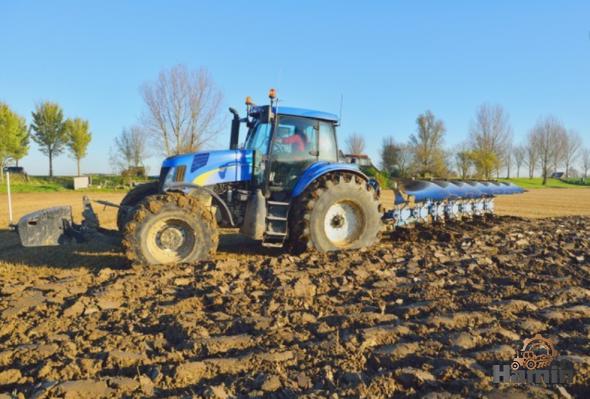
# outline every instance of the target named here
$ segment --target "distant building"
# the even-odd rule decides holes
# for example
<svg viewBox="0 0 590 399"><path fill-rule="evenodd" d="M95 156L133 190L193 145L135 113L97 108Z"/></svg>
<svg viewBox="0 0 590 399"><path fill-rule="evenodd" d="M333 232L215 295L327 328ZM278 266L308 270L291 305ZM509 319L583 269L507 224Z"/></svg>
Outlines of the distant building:
<svg viewBox="0 0 590 399"><path fill-rule="evenodd" d="M354 163L359 165L360 166L366 166L368 167L373 166L372 162L368 155L364 154L345 154L344 157L345 161L349 163Z"/></svg>
<svg viewBox="0 0 590 399"><path fill-rule="evenodd" d="M550 177L551 178L560 179L564 176L564 172L553 172Z"/></svg>

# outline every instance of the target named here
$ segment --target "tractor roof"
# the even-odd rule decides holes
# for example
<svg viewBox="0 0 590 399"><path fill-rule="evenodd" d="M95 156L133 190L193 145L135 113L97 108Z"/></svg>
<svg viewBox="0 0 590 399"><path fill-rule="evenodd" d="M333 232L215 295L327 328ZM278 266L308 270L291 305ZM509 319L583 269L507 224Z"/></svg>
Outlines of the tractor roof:
<svg viewBox="0 0 590 399"><path fill-rule="evenodd" d="M284 115L304 117L318 119L335 122L338 122L338 116L333 114L320 111L307 109L288 107L278 106L278 112L280 115ZM265 106L257 106L252 109L250 113L251 115L260 114L267 114L269 106L267 105Z"/></svg>

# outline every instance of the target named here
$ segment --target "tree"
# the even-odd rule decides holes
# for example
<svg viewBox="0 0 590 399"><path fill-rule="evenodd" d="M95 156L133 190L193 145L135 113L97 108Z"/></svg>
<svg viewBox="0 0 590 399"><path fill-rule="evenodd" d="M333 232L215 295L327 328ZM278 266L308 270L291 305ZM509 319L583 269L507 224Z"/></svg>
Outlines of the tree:
<svg viewBox="0 0 590 399"><path fill-rule="evenodd" d="M28 133L25 119L11 110L7 104L0 103L0 181L3 181L3 169L11 159L17 161L27 154L28 150Z"/></svg>
<svg viewBox="0 0 590 399"><path fill-rule="evenodd" d="M407 143L399 146L398 161L398 173L399 177L406 177L404 178L410 177L412 169L413 159L413 154L412 147Z"/></svg>
<svg viewBox="0 0 590 399"><path fill-rule="evenodd" d="M526 149L523 145L519 145L513 148L513 157L516 168L516 177L519 178L520 176L520 170L522 166L525 161L526 153Z"/></svg>
<svg viewBox="0 0 590 399"><path fill-rule="evenodd" d="M80 176L80 167L81 159L85 158L87 154L87 149L92 137L89 127L88 121L77 118L73 119L67 119L64 124L67 137L67 147L69 148L71 156L77 161L77 175Z"/></svg>
<svg viewBox="0 0 590 399"><path fill-rule="evenodd" d="M141 89L142 96L146 106L142 119L142 127L154 140L157 148L161 148L165 155L172 155L196 151L211 141L221 130L222 124L219 120L220 108L223 96L208 72L202 68L193 72L183 65L178 65L170 69L161 71L156 81L145 83Z"/></svg>
<svg viewBox="0 0 590 399"><path fill-rule="evenodd" d="M351 133L346 140L347 151L351 154L359 155L364 153L365 145L365 140L360 134L356 133Z"/></svg>
<svg viewBox="0 0 590 399"><path fill-rule="evenodd" d="M29 131L26 127L26 123L24 123L24 117L23 119L23 124L24 130L21 130L19 136L17 140L18 144L16 146L13 150L12 155L17 167L18 167L21 159L25 157L28 153L30 145L30 136Z"/></svg>
<svg viewBox="0 0 590 399"><path fill-rule="evenodd" d="M470 151L472 162L475 167L476 171L476 177L484 179L490 179L491 175L494 170L498 170L500 162L496 153L482 149L475 149L475 148Z"/></svg>
<svg viewBox="0 0 590 399"><path fill-rule="evenodd" d="M395 141L393 137L387 137L383 139L381 151L381 168L390 176L398 176L398 167L401 149L399 145Z"/></svg>
<svg viewBox="0 0 590 399"><path fill-rule="evenodd" d="M504 149L501 159L502 159L502 163L506 170L506 178L510 179L511 174L511 170L513 163L513 149L511 141ZM499 178L499 170L498 168L497 175Z"/></svg>
<svg viewBox="0 0 590 399"><path fill-rule="evenodd" d="M417 174L421 176L430 176L445 177L448 173L448 169L446 163L446 155L442 147L444 135L446 131L444 124L441 120L437 120L434 114L428 110L423 114L419 115L416 120L417 126L417 133L410 136L410 143L413 149L414 161L414 168Z"/></svg>
<svg viewBox="0 0 590 399"><path fill-rule="evenodd" d="M528 141L526 147L525 163L527 166L529 179L533 179L535 171L539 161L539 155L537 151L537 148L534 141L534 135L532 129L528 136Z"/></svg>
<svg viewBox="0 0 590 399"><path fill-rule="evenodd" d="M44 154L48 156L49 162L49 176L53 176L53 158L61 154L63 151L67 142L67 138L63 118L63 112L61 108L58 104L50 102L44 102L36 106L36 110L32 113L33 121L31 127L34 132L33 139L39 146L39 150Z"/></svg>
<svg viewBox="0 0 590 399"><path fill-rule="evenodd" d="M123 129L121 133L114 141L114 152L111 150L111 162L121 171L134 167L135 168L144 166L144 162L149 156L146 136L139 126L134 126L129 129Z"/></svg>
<svg viewBox="0 0 590 399"><path fill-rule="evenodd" d="M588 179L588 172L590 169L590 149L588 148L584 148L581 153L582 165L584 179Z"/></svg>
<svg viewBox="0 0 590 399"><path fill-rule="evenodd" d="M508 115L500 105L482 104L478 109L470 130L470 139L474 157L474 163L479 175L485 179L489 179L494 171L498 172L509 144L512 133Z"/></svg>
<svg viewBox="0 0 590 399"><path fill-rule="evenodd" d="M561 165L565 163L566 152L567 142L567 132L565 128L554 131L555 137L552 139L553 143L553 147L551 152L550 161L550 171L557 172Z"/></svg>
<svg viewBox="0 0 590 399"><path fill-rule="evenodd" d="M471 152L467 148L464 144L455 154L455 162L459 177L462 179L466 179L470 176L473 163L473 156Z"/></svg>
<svg viewBox="0 0 590 399"><path fill-rule="evenodd" d="M551 116L548 116L543 119L539 120L533 129L531 135L532 144L534 145L539 156L539 160L542 172L543 181L542 184L546 184L550 169L553 165L553 163L557 157L556 153L559 153L560 149L560 140L562 140L565 133L565 129L560 121Z"/></svg>
<svg viewBox="0 0 590 399"><path fill-rule="evenodd" d="M564 145L564 157L563 157L565 165L565 177L568 178L570 173L570 168L574 163L579 154L580 149L582 144L582 140L578 133L572 130L570 130L565 137L566 137L566 141Z"/></svg>

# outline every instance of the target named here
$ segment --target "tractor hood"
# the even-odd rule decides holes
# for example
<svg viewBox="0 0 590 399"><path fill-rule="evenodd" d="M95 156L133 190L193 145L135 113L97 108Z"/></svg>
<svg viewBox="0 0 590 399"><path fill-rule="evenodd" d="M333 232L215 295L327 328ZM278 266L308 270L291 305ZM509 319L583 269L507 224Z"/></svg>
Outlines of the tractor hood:
<svg viewBox="0 0 590 399"><path fill-rule="evenodd" d="M191 153L174 156L165 159L162 165L160 180L160 184L163 189L168 185L175 183L184 183L202 186L206 186L223 183L227 183L250 180L252 176L253 158L253 150L223 150Z"/></svg>

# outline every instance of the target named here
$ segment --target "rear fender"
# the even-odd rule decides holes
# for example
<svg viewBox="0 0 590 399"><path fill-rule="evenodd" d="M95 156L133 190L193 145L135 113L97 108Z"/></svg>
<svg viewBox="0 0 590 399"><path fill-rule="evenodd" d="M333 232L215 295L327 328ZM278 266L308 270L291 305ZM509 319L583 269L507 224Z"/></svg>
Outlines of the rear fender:
<svg viewBox="0 0 590 399"><path fill-rule="evenodd" d="M370 180L355 164L339 163L316 162L305 170L304 172L298 180L292 192L292 197L296 197L303 193L310 184L318 178L328 173L341 172L353 174L362 178L366 181Z"/></svg>

